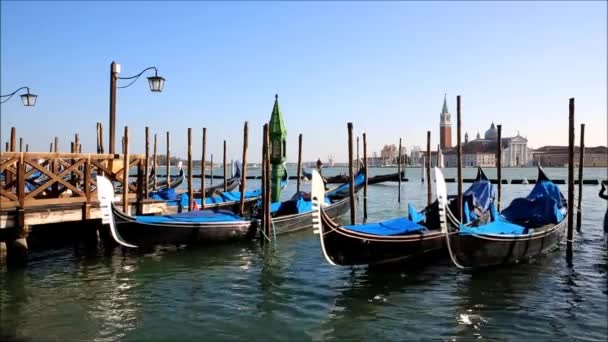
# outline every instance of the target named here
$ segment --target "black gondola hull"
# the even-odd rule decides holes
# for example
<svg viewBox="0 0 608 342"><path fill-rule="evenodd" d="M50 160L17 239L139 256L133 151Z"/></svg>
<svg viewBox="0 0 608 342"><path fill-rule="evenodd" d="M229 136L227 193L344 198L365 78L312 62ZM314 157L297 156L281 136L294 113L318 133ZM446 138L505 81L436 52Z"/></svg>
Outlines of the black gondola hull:
<svg viewBox="0 0 608 342"><path fill-rule="evenodd" d="M273 228L277 234L284 234L298 231L306 229L311 229L311 212L295 214L281 217L272 218ZM324 208L326 214L332 219L336 219L342 215L349 211L349 200L347 197Z"/></svg>
<svg viewBox="0 0 608 342"><path fill-rule="evenodd" d="M491 236L481 235L458 235L454 234L450 240L451 245L458 262L464 266L474 268L478 268L510 264L524 261L545 254L556 247L560 242L563 237L565 231L567 219L556 225L534 234L522 236L503 236L495 235Z"/></svg>
<svg viewBox="0 0 608 342"><path fill-rule="evenodd" d="M321 220L322 247L326 258L336 265L346 266L353 265L373 265L400 262L406 261L415 257L424 256L431 259L441 255L445 245L445 236L440 230L431 230L424 233L399 236L378 236L363 234L348 230L333 222L322 209Z"/></svg>
<svg viewBox="0 0 608 342"><path fill-rule="evenodd" d="M159 224L143 223L135 221L133 217L125 215L113 206L113 212L117 231L121 238L127 243L141 247L148 247L156 245L193 245L226 242L251 238L254 236L257 227L255 222L246 221L224 222L214 223L210 222L187 224Z"/></svg>

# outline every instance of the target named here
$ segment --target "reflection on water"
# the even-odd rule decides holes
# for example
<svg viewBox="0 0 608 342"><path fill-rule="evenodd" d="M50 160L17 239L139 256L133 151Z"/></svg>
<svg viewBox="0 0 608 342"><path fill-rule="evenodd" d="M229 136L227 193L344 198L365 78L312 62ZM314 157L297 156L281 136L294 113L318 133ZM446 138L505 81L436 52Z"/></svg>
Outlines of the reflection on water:
<svg viewBox="0 0 608 342"><path fill-rule="evenodd" d="M601 225L606 204L597 197L598 187L584 187L583 223L582 234L575 234L574 255L570 266L566 263L564 247L527 263L470 274L452 267L447 260L395 269L341 268L328 265L321 254L318 237L307 231L279 238L275 246L261 246L256 242L200 248L158 249L150 253L122 253L119 248L106 257L102 251L92 256L78 257L70 247L33 255L32 261L25 270L0 271L0 340L114 341L169 340L290 340L339 341L362 340L542 340L607 340L608 252ZM369 193L370 221L406 214L408 200L421 209L426 201L425 186L416 181L402 184L402 204L396 204L397 191L395 183L371 187ZM528 193L532 186L505 184L503 203ZM287 197L296 189L293 181L283 195ZM416 170L408 169L408 178L417 180ZM373 169L373 173L389 173L391 169ZM473 169L464 171L466 177L473 176ZM534 169L521 169L534 176ZM449 191L455 191L457 185L452 183Z"/></svg>

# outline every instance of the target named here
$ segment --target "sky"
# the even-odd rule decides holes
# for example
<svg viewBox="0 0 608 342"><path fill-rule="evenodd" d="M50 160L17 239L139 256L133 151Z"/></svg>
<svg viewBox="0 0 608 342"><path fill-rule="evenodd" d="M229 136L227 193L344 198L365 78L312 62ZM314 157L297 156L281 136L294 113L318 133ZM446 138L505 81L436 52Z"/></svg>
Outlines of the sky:
<svg viewBox="0 0 608 342"><path fill-rule="evenodd" d="M117 93L117 148L125 125L130 127L130 153L144 153L145 127L158 134L160 152L165 150L165 132L170 130L172 155L187 156L187 128L194 128L194 157L200 159L202 127L207 127L208 151L221 160L222 141L227 139L229 159L240 159L245 120L249 123L249 161L260 161L263 124L269 120L276 92L287 129L287 161L297 161L298 134L303 134L303 160L326 159L331 153L338 162L347 160L347 122L353 122L355 135L366 132L370 154L402 138L406 147L426 145L426 130L432 131L432 146L438 145L440 113L445 92L454 124L456 117L456 95L462 95L462 127L472 138L479 131L482 135L492 122L503 124L503 137L519 134L528 138L530 147L567 144L568 99L576 98L576 125L586 123L586 146L607 145L607 2L191 2L4 2L0 3L0 90L3 95L25 85L39 96L35 107L23 107L18 96L1 105L0 138L3 150L13 125L32 151L47 151L54 136L60 137L60 150L69 152L69 142L78 132L85 152L96 151L96 122L103 122L105 150L108 144L109 70L112 60L122 64L121 76L131 76L152 65L167 82L162 93L151 93L144 78Z"/></svg>

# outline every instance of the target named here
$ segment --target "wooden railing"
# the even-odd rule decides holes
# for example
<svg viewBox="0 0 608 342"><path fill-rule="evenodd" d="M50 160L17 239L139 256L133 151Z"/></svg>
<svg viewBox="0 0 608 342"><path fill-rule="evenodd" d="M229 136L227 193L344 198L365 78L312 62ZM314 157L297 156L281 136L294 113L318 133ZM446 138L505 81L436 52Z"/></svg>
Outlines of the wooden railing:
<svg viewBox="0 0 608 342"><path fill-rule="evenodd" d="M84 203L83 216L88 216L86 212L92 203L97 202L96 187L96 174L102 174L123 189L128 186L128 192L136 192L138 200L143 198L143 174L145 159L143 155L128 155L128 168L137 168L137 181L132 183L124 179L124 155L71 153L6 152L2 152L0 156L0 209L7 209L14 208L23 210L28 208L73 203Z"/></svg>

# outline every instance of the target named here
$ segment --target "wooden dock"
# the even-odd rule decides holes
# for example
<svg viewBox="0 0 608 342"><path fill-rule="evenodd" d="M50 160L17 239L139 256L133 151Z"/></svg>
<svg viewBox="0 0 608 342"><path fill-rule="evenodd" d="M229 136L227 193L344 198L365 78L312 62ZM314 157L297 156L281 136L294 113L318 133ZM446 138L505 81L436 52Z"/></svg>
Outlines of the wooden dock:
<svg viewBox="0 0 608 342"><path fill-rule="evenodd" d="M167 212L164 201L148 200L144 198L144 190L148 185L144 172L145 156L136 154L126 155L72 153L2 152L0 156L0 229L0 246L3 242L7 255L7 263L13 261L21 263L27 254L27 237L33 226L44 224L81 221L85 226L88 221L99 220L101 216L97 199L96 176L102 174L123 189L127 189L126 193L121 194L118 204L128 211L133 207L138 214ZM134 181L129 180L128 171L133 168L138 170ZM126 173L123 165L129 164Z"/></svg>

